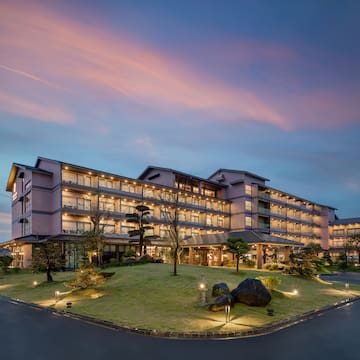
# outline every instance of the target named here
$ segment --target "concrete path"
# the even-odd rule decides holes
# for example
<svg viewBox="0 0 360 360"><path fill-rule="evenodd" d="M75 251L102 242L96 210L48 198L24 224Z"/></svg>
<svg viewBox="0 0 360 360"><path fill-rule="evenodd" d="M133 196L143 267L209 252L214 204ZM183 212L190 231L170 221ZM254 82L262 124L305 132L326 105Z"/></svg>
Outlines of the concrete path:
<svg viewBox="0 0 360 360"><path fill-rule="evenodd" d="M239 359L250 359L303 360L307 359L346 360L359 360L358 339L360 332L360 301L352 304L327 313L323 315L269 335L242 339L216 340L181 340L154 338L112 330L64 317L45 311L32 308L22 304L17 304L0 297L0 358L6 360L78 360L128 359L181 360L204 359L208 360Z"/></svg>

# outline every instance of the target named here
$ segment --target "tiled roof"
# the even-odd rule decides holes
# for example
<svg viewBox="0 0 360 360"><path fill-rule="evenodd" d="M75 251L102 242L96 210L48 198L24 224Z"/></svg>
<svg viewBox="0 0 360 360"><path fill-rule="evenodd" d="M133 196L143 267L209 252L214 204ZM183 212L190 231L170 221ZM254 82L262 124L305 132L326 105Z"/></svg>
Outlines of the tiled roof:
<svg viewBox="0 0 360 360"><path fill-rule="evenodd" d="M230 232L215 234L199 235L189 238L184 246L202 246L217 245L226 244L228 237L240 237L249 244L265 244L297 246L303 246L303 243L290 240L261 233L253 231L240 231L238 232Z"/></svg>

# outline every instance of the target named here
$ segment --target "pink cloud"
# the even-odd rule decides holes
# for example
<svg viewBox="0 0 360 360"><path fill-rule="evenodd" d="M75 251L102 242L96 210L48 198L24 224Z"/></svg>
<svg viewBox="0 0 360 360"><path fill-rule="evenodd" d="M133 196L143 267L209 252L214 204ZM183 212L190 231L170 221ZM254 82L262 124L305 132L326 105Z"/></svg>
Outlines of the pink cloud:
<svg viewBox="0 0 360 360"><path fill-rule="evenodd" d="M267 103L255 93L245 88L230 86L218 80L211 78L180 63L175 59L132 39L119 36L114 37L106 30L100 31L88 25L78 23L37 5L17 7L9 3L1 3L0 8L0 49L5 55L2 61L4 67L11 68L14 73L39 82L39 78L45 85L54 84L58 87L72 87L74 93L80 99L85 97L88 92L107 96L114 101L123 98L165 111L172 111L188 109L202 112L211 119L236 122L249 119L269 123L282 128L289 128L289 122L278 110ZM32 117L41 112L35 105ZM7 111L14 110L15 106L8 106ZM32 107L28 104L23 109Z"/></svg>
<svg viewBox="0 0 360 360"><path fill-rule="evenodd" d="M71 114L56 106L45 105L37 103L32 100L23 98L23 97L6 93L5 93L0 90L0 110L7 113L30 118L41 121L46 122L50 122L62 124L68 124L73 122L75 120Z"/></svg>

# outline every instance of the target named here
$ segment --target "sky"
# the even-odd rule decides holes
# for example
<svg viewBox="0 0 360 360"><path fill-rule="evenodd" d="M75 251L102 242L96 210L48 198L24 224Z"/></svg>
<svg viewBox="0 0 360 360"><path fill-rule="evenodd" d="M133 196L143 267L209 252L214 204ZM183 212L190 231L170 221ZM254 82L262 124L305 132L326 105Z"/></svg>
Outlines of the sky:
<svg viewBox="0 0 360 360"><path fill-rule="evenodd" d="M338 217L360 217L360 1L306 0L301 1L275 0L120 0L34 1L0 0L0 241L11 240L11 198L5 189L12 162L34 165L38 156L45 157L135 178L149 165L168 167L206 178L219 168L247 170L270 179L269 185L310 200L337 208Z"/></svg>

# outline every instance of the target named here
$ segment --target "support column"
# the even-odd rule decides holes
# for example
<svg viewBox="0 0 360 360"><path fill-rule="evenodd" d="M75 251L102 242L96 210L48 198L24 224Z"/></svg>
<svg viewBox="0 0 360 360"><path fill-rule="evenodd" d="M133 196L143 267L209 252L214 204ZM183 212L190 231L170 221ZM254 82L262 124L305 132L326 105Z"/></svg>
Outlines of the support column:
<svg viewBox="0 0 360 360"><path fill-rule="evenodd" d="M290 260L290 246L285 246L284 249L284 259L285 263L288 263Z"/></svg>
<svg viewBox="0 0 360 360"><path fill-rule="evenodd" d="M189 258L188 262L189 264L193 264L193 248L191 247L189 247Z"/></svg>
<svg viewBox="0 0 360 360"><path fill-rule="evenodd" d="M120 261L119 246L117 243L115 246L116 258L116 262L119 263Z"/></svg>
<svg viewBox="0 0 360 360"><path fill-rule="evenodd" d="M256 259L257 269L262 269L263 261L263 244L256 244Z"/></svg>

